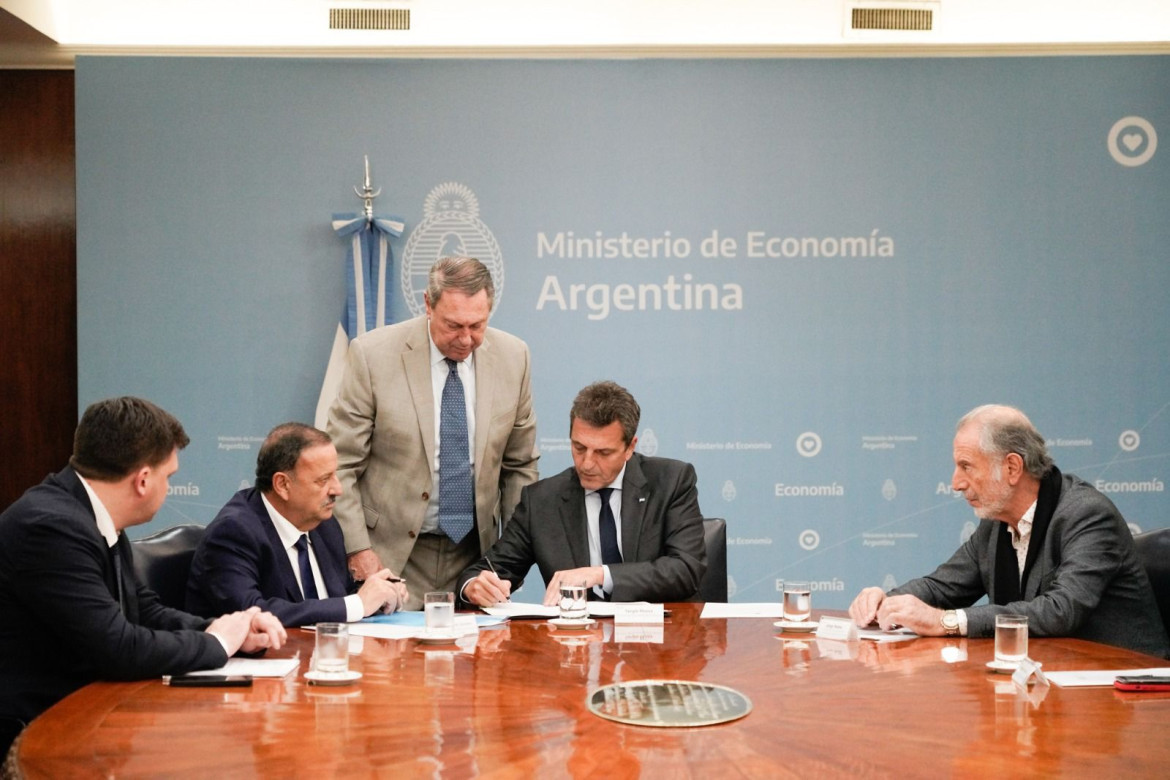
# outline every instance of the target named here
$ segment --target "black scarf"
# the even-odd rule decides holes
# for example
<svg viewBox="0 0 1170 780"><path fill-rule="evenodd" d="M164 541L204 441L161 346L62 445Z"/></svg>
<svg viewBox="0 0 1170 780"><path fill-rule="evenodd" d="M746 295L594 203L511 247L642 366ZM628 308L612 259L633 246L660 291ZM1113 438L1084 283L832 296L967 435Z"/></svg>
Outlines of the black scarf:
<svg viewBox="0 0 1170 780"><path fill-rule="evenodd" d="M993 585L992 604L1004 605L1021 600L1030 573L1043 545L1049 525L1060 497L1062 474L1054 465L1045 476L1041 479L1023 576L1020 575L1016 552L1012 545L1011 529L1007 523L1000 522L995 559L995 573Z"/></svg>

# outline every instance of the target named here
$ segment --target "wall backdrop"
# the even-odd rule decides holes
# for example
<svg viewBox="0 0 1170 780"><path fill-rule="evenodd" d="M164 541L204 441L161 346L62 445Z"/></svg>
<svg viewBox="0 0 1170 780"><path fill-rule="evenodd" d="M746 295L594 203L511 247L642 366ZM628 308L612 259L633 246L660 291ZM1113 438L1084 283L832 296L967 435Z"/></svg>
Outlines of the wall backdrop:
<svg viewBox="0 0 1170 780"><path fill-rule="evenodd" d="M732 601L775 601L777 579L809 578L819 607L843 608L862 586L900 582L933 569L974 529L974 515L949 489L953 424L968 408L990 401L1021 406L1045 434L1059 467L1098 484L1137 531L1170 525L1170 368L1170 147L1170 70L1170 57L932 58L928 59L552 61L358 61L79 57L77 63L79 404L126 392L151 398L180 417L192 437L163 511L142 533L180 522L207 523L237 488L250 483L258 444L273 424L311 419L345 294L345 241L330 230L332 213L359 210L363 155L369 155L377 214L402 217L406 232L394 241L394 312L409 317L435 255L472 248L498 267L503 289L492 324L523 337L531 347L542 476L570 466L567 409L577 389L609 377L630 388L643 407L639 449L695 463L704 514L728 519Z"/></svg>

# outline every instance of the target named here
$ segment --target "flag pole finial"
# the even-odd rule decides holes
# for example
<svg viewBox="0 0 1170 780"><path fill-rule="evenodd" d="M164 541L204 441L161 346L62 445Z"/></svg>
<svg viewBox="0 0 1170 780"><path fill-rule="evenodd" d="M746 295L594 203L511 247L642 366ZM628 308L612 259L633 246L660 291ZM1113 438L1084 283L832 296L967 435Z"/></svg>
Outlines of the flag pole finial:
<svg viewBox="0 0 1170 780"><path fill-rule="evenodd" d="M371 185L370 170L368 155L364 155L365 173L364 186L360 189L355 186L354 190L358 197L362 199L364 203L363 213L368 223L373 221L373 200L383 191L380 187L375 190Z"/></svg>

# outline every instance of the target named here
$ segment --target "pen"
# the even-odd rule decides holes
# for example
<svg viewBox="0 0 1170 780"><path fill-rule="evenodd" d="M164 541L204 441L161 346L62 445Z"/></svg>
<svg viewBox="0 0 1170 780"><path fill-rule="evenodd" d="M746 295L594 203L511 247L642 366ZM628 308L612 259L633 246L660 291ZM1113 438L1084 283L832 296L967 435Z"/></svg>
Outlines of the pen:
<svg viewBox="0 0 1170 780"><path fill-rule="evenodd" d="M484 559L492 573L496 575L499 580L499 575L497 570L496 570L489 557L488 558L485 554ZM510 602L510 597L504 601Z"/></svg>

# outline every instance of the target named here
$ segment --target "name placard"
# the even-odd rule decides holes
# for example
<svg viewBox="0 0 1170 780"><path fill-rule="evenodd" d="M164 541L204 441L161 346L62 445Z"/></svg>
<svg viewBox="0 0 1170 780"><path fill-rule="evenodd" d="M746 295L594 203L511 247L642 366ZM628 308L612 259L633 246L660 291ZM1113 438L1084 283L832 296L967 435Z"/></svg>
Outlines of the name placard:
<svg viewBox="0 0 1170 780"><path fill-rule="evenodd" d="M616 606L614 614L614 625L656 625L664 623L664 604L630 603Z"/></svg>
<svg viewBox="0 0 1170 780"><path fill-rule="evenodd" d="M1017 670L1012 674L1012 679L1016 686L1026 689L1030 681L1046 686L1049 684L1047 679L1041 670L1041 664L1036 662L1027 657L1020 661Z"/></svg>
<svg viewBox="0 0 1170 780"><path fill-rule="evenodd" d="M851 641L859 639L857 627L853 621L847 618L823 616L819 620L816 636L820 638L841 641Z"/></svg>

